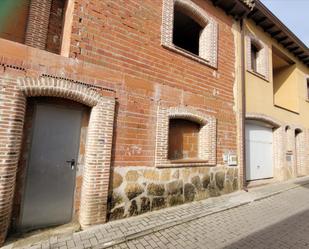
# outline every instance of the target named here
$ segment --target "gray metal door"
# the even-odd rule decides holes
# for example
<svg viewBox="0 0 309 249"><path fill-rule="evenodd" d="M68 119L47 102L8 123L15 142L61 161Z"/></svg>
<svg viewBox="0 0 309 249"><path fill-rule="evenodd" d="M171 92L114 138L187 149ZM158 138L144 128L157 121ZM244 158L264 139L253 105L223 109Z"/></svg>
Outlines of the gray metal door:
<svg viewBox="0 0 309 249"><path fill-rule="evenodd" d="M22 202L20 230L22 231L45 227L67 223L71 221L72 216L73 202L75 183L75 166L71 163L72 159L76 161L78 153L81 124L82 110L74 109L56 105L46 104L37 104L35 110L35 116L33 126L33 132L26 179L25 191Z"/></svg>

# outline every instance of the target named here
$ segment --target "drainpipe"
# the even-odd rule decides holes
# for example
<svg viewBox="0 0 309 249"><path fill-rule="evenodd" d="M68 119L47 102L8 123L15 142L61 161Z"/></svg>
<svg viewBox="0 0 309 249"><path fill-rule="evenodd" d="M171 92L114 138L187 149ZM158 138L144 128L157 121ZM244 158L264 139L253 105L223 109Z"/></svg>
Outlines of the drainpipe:
<svg viewBox="0 0 309 249"><path fill-rule="evenodd" d="M240 20L241 40L241 94L242 104L241 102L242 108L242 115L241 122L242 130L241 128L242 146L242 154L243 178L243 182L242 186L244 191L248 192L246 174L246 130L245 132L246 124L246 79L245 58L245 37L244 22L246 19L246 17L244 17Z"/></svg>
<svg viewBox="0 0 309 249"><path fill-rule="evenodd" d="M242 182L243 180L242 188L247 192L248 190L246 180L246 145L245 130L246 110L246 84L245 79L246 81L245 68L245 38L244 23L247 17L243 17L240 21L241 37L241 94L242 104L241 102L242 108L242 118L241 122L242 130L241 128L242 146L242 155L243 177Z"/></svg>

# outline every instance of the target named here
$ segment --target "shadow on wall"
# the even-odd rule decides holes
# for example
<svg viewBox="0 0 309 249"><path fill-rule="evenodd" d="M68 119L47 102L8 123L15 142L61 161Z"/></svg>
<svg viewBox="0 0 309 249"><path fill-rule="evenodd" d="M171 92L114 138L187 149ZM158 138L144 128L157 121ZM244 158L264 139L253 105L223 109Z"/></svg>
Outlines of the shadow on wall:
<svg viewBox="0 0 309 249"><path fill-rule="evenodd" d="M253 233L248 236L237 241L229 245L224 247L224 249L236 249L259 248L275 249L284 248L309 248L309 210L305 210L305 211L297 213L297 214L265 228L257 232ZM303 185L303 187L309 188L309 185Z"/></svg>
<svg viewBox="0 0 309 249"><path fill-rule="evenodd" d="M296 184L300 186L301 187L308 188L309 190L309 184L307 179L302 179L304 180L299 180Z"/></svg>

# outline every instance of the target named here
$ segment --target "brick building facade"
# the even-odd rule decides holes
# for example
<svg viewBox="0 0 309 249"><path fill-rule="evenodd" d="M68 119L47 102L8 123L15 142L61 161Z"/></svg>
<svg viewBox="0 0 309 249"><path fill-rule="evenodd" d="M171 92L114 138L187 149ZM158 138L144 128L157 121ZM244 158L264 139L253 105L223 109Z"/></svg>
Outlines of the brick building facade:
<svg viewBox="0 0 309 249"><path fill-rule="evenodd" d="M14 33L10 26L1 33L0 50L0 167L0 241L4 241L9 231L19 231L23 228L27 193L32 162L33 144L38 112L33 110L39 105L61 106L70 109L83 107L76 168L72 167L74 176L71 219L77 219L83 228L111 220L123 218L166 207L236 191L242 184L242 166L234 159L241 154L240 104L236 97L240 95L237 47L239 36L239 22L208 0L150 0L136 1L30 0L22 6L30 6L23 36L19 31L18 38L8 41L5 35ZM238 12L247 12L251 3L237 3ZM184 42L181 38L187 35L198 36L197 40ZM41 194L44 198L43 188Z"/></svg>

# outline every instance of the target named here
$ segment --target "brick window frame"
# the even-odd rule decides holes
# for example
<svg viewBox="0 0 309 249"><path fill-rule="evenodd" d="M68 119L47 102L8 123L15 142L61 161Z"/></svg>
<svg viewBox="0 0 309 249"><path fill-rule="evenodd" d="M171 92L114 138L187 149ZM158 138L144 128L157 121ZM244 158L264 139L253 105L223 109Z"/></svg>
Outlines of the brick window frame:
<svg viewBox="0 0 309 249"><path fill-rule="evenodd" d="M83 184L82 182L79 222L83 228L93 225L106 222L107 212L108 190L109 184L112 141L114 121L115 105L115 100L113 97L103 96L100 90L96 86L77 82L73 82L68 80L42 76L38 78L25 77L21 77L14 79L8 77L0 78L0 85L6 86L1 89L2 105L9 107L0 109L0 116L9 117L8 121L4 119L0 119L0 127L8 126L7 130L0 134L0 142L9 149L0 162L0 166L3 170L0 173L0 185L1 193L5 198L0 199L0 230L2 231L0 235L0 244L4 241L10 222L18 164L22 141L24 119L26 109L27 97L44 96L56 97L68 99L81 103L90 107L91 111L89 122L85 152L85 164L83 172Z"/></svg>
<svg viewBox="0 0 309 249"><path fill-rule="evenodd" d="M268 81L269 81L269 49L267 45L251 33L246 34L246 57L247 71L248 71ZM258 49L256 64L256 70L254 70L252 63L252 53L251 48L252 50L252 45Z"/></svg>
<svg viewBox="0 0 309 249"><path fill-rule="evenodd" d="M201 8L190 0L163 0L162 24L161 29L161 45L166 48L181 54L192 59L217 69L217 67L218 25L216 21L211 17ZM199 56L193 54L173 44L173 34L174 12L175 5L199 24L204 27L200 34L199 45Z"/></svg>
<svg viewBox="0 0 309 249"><path fill-rule="evenodd" d="M52 0L31 0L28 19L27 30L26 28L25 44L29 46L43 50L45 50L46 46L48 31L48 27L49 23L50 13L52 2Z"/></svg>
<svg viewBox="0 0 309 249"><path fill-rule="evenodd" d="M157 114L156 146L155 159L155 166L159 168L166 167L177 167L200 166L216 166L216 117L205 114L188 107L173 107L167 108L159 106ZM192 121L197 123L201 126L199 134L198 155L199 160L168 160L168 148L169 120L171 119L183 119Z"/></svg>

